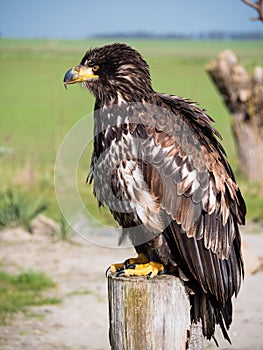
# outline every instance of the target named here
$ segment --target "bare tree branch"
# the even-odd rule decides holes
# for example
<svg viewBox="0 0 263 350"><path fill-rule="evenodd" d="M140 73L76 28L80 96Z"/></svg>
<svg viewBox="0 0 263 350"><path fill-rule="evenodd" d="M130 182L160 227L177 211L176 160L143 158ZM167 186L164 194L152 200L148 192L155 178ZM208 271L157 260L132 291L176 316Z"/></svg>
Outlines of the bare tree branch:
<svg viewBox="0 0 263 350"><path fill-rule="evenodd" d="M257 11L259 16L255 18L250 18L253 20L259 20L263 22L263 0L258 0L255 2L253 2L249 0L240 0L249 6L253 8Z"/></svg>

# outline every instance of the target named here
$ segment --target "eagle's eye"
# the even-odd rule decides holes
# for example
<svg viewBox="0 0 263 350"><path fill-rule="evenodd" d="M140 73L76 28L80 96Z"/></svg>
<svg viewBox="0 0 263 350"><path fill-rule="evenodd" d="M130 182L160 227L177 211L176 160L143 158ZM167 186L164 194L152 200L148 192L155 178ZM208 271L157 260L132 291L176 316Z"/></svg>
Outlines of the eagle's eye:
<svg viewBox="0 0 263 350"><path fill-rule="evenodd" d="M99 70L99 66L98 65L94 65L92 68L93 72L95 72Z"/></svg>

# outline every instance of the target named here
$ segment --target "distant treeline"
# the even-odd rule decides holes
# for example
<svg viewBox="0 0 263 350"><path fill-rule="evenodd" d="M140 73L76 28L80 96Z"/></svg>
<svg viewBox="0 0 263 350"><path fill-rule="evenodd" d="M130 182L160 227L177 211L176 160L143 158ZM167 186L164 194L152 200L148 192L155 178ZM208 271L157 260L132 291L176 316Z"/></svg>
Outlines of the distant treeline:
<svg viewBox="0 0 263 350"><path fill-rule="evenodd" d="M213 31L209 32L202 32L193 34L173 33L159 34L161 35L144 32L137 32L125 33L121 32L109 33L96 34L91 37L94 38L113 38L136 39L181 39L185 40L189 39L189 40L193 39L206 40L212 39L213 40L234 40L238 39L241 40L245 40L249 39L252 40L263 40L263 31L249 32L230 32Z"/></svg>

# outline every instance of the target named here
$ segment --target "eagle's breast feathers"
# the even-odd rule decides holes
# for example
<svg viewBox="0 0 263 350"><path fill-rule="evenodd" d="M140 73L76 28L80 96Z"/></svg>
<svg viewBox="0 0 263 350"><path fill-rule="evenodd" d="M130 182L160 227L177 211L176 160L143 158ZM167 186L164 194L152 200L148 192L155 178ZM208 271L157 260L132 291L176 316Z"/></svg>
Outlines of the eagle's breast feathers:
<svg viewBox="0 0 263 350"><path fill-rule="evenodd" d="M214 130L209 123L210 119L204 112L193 104L175 96L167 97L159 94L154 97L154 104L145 104L142 109L141 104L133 103L120 104L98 112L100 116L95 118L95 137L94 154L92 164L94 175L94 191L100 203L108 206L110 210L131 215L137 224L143 224L153 234L162 232L167 225L173 220L179 224L188 237L204 238L205 247L211 250L221 258L228 258L235 235L234 220L242 225L244 218L242 198L224 154L214 134ZM98 120L100 125L101 131L96 126ZM122 224L121 215L118 223Z"/></svg>

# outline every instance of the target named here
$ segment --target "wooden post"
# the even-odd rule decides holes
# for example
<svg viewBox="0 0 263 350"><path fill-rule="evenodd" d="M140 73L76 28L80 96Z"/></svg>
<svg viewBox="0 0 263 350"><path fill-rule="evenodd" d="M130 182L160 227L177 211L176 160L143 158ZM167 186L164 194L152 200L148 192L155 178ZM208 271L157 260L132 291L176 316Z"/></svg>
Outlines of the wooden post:
<svg viewBox="0 0 263 350"><path fill-rule="evenodd" d="M111 348L113 350L185 350L190 327L190 305L188 296L182 283L179 279L174 276L168 275L157 276L152 279L148 279L144 277L116 277L111 275L108 279L108 292L109 308L110 328L109 333ZM198 349L203 349L203 340L201 336L201 345Z"/></svg>

